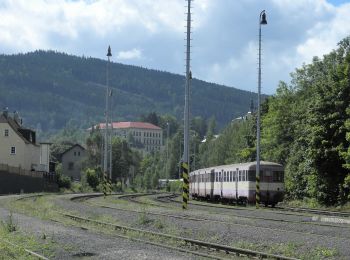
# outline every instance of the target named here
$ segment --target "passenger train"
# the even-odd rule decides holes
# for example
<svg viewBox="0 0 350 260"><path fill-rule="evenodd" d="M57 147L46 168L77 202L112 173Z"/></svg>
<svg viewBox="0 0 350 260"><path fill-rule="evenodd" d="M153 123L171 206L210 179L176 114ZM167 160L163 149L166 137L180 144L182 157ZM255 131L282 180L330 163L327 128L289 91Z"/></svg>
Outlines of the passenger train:
<svg viewBox="0 0 350 260"><path fill-rule="evenodd" d="M243 163L217 166L196 170L190 173L190 194L193 199L203 199L230 202L235 202L239 204L255 203L256 187L256 162L251 162L247 163ZM261 161L260 164L260 202L266 205L274 205L283 200L284 192L284 170L282 165L273 162Z"/></svg>

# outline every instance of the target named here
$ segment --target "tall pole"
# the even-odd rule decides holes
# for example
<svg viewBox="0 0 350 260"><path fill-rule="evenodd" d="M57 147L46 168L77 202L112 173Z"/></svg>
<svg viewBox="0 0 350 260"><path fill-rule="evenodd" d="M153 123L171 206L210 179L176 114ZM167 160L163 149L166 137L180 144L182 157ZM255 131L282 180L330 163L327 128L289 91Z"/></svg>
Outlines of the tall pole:
<svg viewBox="0 0 350 260"><path fill-rule="evenodd" d="M259 208L260 200L260 117L261 109L260 104L261 100L261 25L263 25L267 24L265 10L264 10L260 13L259 20L259 39L258 64L258 102L257 129L257 143L256 147L257 149L256 154L257 152L256 159L257 157L256 168L256 208Z"/></svg>
<svg viewBox="0 0 350 260"><path fill-rule="evenodd" d="M113 97L112 99L113 94L113 90L111 88L110 93L110 97L111 99L109 103L110 103L110 135L109 139L110 144L109 157L109 171L110 181L112 181L112 171L113 167L112 156L112 145L113 127L113 115L112 111L113 105Z"/></svg>
<svg viewBox="0 0 350 260"><path fill-rule="evenodd" d="M109 65L111 53L111 49L109 45L108 50L107 56L108 58L106 74L106 93L105 120L105 124L104 143L104 166L103 171L104 169L104 174L107 175L108 171L108 144L109 130L108 132L109 114Z"/></svg>
<svg viewBox="0 0 350 260"><path fill-rule="evenodd" d="M190 65L190 51L191 29L191 0L188 0L187 13L187 36L186 41L187 39L186 50L186 73L185 96L184 120L184 149L182 161L182 166L183 188L183 203L182 208L187 210L189 195L189 180L188 176L189 172L189 91L191 78Z"/></svg>

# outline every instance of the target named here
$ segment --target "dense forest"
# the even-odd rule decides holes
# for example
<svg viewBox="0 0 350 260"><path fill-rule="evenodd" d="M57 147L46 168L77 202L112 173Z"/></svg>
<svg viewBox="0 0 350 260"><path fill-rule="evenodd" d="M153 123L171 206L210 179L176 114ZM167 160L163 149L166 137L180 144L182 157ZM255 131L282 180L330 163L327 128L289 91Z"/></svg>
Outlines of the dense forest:
<svg viewBox="0 0 350 260"><path fill-rule="evenodd" d="M12 111L18 111L22 117L25 125L30 126L42 133L63 129L69 123L84 129L103 119L104 113L106 74L107 62L99 59L73 56L52 51L37 51L32 53L12 55L0 55L0 108L7 107ZM114 91L112 99L113 113L114 120L136 120L140 115L155 111L159 114L172 114L179 120L183 115L184 91L185 78L179 75L111 62L110 68L110 85ZM214 115L221 128L234 118L242 115L248 108L250 99L257 96L245 91L206 82L193 78L191 88L191 95L192 103L191 112L193 116L200 116L207 119Z"/></svg>

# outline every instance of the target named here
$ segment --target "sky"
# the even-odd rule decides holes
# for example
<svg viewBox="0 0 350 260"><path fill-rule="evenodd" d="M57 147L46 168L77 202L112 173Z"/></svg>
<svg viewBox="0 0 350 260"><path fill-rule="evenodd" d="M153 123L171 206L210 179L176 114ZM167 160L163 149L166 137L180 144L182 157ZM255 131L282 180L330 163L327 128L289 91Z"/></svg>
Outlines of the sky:
<svg viewBox="0 0 350 260"><path fill-rule="evenodd" d="M268 24L262 27L262 92L266 94L275 94L279 81L290 82L290 73L304 64L310 63L314 56L322 56L337 48L337 43L350 34L350 1L338 0L193 0L192 5L192 15L191 70L194 78L238 88L249 91L257 92L258 41L259 15L262 10L266 10ZM0 0L0 53L9 54L23 53L39 50L53 50L75 55L106 59L108 44L112 49L112 61L180 74L185 74L185 24L186 0Z"/></svg>

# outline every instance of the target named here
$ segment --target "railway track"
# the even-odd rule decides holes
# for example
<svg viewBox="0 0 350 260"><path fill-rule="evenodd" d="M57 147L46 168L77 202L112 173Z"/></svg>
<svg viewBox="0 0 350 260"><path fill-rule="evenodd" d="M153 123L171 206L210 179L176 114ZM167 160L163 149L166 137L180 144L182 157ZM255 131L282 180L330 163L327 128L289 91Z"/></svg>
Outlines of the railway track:
<svg viewBox="0 0 350 260"><path fill-rule="evenodd" d="M252 227L252 225L244 224L240 224L227 221L217 220L212 219L208 218L199 217L195 217L180 215L168 214L164 213L146 212L147 215L161 216L164 217L179 219L191 221L202 222L216 223L234 226L248 227ZM294 231L290 230L264 227L256 226L254 226L255 228L260 229L267 232L271 231L286 232L290 233L306 235L322 237L326 239L331 237L334 237L332 236L328 235L314 234L316 233L306 232ZM146 213L144 211L128 209L119 208L97 203L87 202L93 206L98 206L98 207L110 209L119 211L132 212L142 214ZM344 237L334 236L335 238L346 240L350 241L350 238Z"/></svg>
<svg viewBox="0 0 350 260"><path fill-rule="evenodd" d="M332 227L350 229L350 226L341 225L329 223L319 222L318 223L316 218L310 218L310 221L299 221L283 219L267 217L252 216L235 214L230 214L230 216L234 216L234 217L251 219L260 220L280 222L299 224L308 225L314 225L319 226ZM234 210L246 210L257 211L254 209L250 209L233 207L221 205L197 203L189 203L193 205L201 207L208 207L221 209ZM165 196L161 196L160 198L156 198L155 200L163 203L171 203L169 202L180 204L182 203L179 201L174 200L175 195L167 195ZM275 212L275 213L283 215L293 215L306 216L310 217L310 215L300 214L295 214L280 212ZM316 220L311 220L314 219Z"/></svg>
<svg viewBox="0 0 350 260"><path fill-rule="evenodd" d="M49 258L44 257L46 256L40 255L40 254L25 248L21 246L15 244L11 242L0 238L0 241L14 248L19 248L23 250L29 255L38 259L47 260L49 260Z"/></svg>
<svg viewBox="0 0 350 260"><path fill-rule="evenodd" d="M75 221L87 223L105 227L109 230L119 231L123 234L114 234L118 236L136 241L155 245L203 257L215 259L228 259L227 255L233 257L239 256L259 258L278 259L292 260L297 258L295 258L265 253L256 251L233 247L187 238L151 231L120 225L94 220L79 216L60 212L60 214ZM129 233L133 233L144 238L145 239L139 239L134 237ZM205 253L200 252L204 248L209 250ZM180 245L182 246L173 246L173 244ZM161 243L153 241L158 241L161 240Z"/></svg>
<svg viewBox="0 0 350 260"><path fill-rule="evenodd" d="M295 212L299 212L313 214L328 216L337 217L350 217L350 212L346 212L330 211L319 209L302 208L292 207L275 207L276 210L287 211Z"/></svg>

